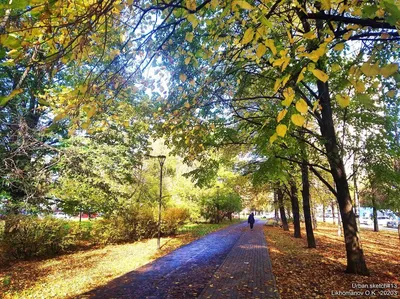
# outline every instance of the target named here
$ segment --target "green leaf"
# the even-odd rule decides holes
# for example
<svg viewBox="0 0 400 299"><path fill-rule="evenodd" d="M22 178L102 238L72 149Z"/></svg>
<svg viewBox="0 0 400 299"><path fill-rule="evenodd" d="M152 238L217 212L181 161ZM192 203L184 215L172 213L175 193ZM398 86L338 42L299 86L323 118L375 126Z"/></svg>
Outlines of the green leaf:
<svg viewBox="0 0 400 299"><path fill-rule="evenodd" d="M394 0L384 0L383 3L385 10L386 11L391 14L391 18L387 18L388 22L395 26L396 22L400 20L400 10L398 6L396 4Z"/></svg>
<svg viewBox="0 0 400 299"><path fill-rule="evenodd" d="M7 47L12 49L16 49L16 48L20 47L21 43L21 42L17 36L13 34L9 34L6 39L3 43L3 45Z"/></svg>
<svg viewBox="0 0 400 299"><path fill-rule="evenodd" d="M27 6L29 5L28 0L13 0L11 4L11 8L16 9L23 9Z"/></svg>

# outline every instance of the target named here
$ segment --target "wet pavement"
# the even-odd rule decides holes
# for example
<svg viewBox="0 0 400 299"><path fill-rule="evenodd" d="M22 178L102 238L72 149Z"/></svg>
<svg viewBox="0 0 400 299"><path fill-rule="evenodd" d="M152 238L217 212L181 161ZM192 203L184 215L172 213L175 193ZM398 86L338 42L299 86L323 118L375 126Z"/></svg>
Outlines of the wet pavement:
<svg viewBox="0 0 400 299"><path fill-rule="evenodd" d="M236 224L208 235L176 250L165 256L136 270L126 274L112 281L103 287L94 290L81 296L81 298L193 298L199 297L204 298L245 298L241 296L256 298L275 298L276 290L265 240L262 230L263 222L257 221L253 232L249 229L247 223ZM224 291L228 288L230 292ZM214 290L221 290L215 293Z"/></svg>

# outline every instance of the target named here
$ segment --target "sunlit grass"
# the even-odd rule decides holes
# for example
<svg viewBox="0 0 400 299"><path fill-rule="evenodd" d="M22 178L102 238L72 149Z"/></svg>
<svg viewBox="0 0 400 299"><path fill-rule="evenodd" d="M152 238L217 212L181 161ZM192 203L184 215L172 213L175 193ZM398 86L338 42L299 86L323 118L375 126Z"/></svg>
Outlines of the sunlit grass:
<svg viewBox="0 0 400 299"><path fill-rule="evenodd" d="M290 227L290 232L284 232L280 227L264 227L274 272L282 299L291 298L333 298L332 291L355 291L352 287L352 283L368 284L391 283L400 287L400 256L399 252L400 242L396 231L383 231L378 233L363 229L360 234L367 265L371 273L369 277L343 273L346 267L346 256L343 236L338 236L336 225L320 223L314 233L317 244L317 249L307 249L306 231L302 228L302 239L294 239L293 234L293 226ZM351 298L359 298L355 296Z"/></svg>
<svg viewBox="0 0 400 299"><path fill-rule="evenodd" d="M134 270L204 235L234 223L225 222L218 224L188 224L182 227L179 234L175 237L161 238L161 251L156 249L157 239L146 240L130 244L114 245L78 252L44 260L20 261L7 266L0 266L0 297L9 298L72 298L106 284L116 278Z"/></svg>

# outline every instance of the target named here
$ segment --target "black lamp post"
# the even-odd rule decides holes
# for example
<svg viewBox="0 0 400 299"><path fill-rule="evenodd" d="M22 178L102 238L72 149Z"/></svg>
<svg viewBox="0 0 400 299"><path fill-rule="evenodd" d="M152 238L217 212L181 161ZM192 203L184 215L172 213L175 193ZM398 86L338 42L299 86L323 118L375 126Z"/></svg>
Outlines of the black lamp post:
<svg viewBox="0 0 400 299"><path fill-rule="evenodd" d="M146 157L153 158L157 158L159 162L160 166L160 173L159 192L160 190L159 196L159 200L158 219L158 234L157 245L157 249L160 249L161 228L161 216L162 196L162 186L163 172L163 168L166 157L165 155L151 156L153 155L146 155Z"/></svg>

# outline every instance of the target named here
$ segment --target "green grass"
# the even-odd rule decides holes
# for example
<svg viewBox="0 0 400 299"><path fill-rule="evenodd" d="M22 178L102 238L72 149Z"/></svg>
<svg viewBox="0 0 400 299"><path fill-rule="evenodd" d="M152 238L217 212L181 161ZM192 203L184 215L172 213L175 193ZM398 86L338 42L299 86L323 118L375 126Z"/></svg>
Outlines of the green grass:
<svg viewBox="0 0 400 299"><path fill-rule="evenodd" d="M179 230L178 228L178 234L185 234L189 233L190 234L194 237L201 237L215 231L233 224L238 223L244 220L233 219L232 222L228 221L224 221L220 223L216 224L204 223L191 223L183 225Z"/></svg>

